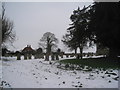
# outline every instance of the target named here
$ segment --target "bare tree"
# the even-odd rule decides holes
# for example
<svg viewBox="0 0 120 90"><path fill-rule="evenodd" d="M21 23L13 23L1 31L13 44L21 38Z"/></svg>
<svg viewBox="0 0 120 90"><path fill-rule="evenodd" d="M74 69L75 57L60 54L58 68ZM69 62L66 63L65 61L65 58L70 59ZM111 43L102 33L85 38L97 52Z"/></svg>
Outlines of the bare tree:
<svg viewBox="0 0 120 90"><path fill-rule="evenodd" d="M10 41L12 43L15 39L15 33L13 31L13 22L5 16L5 5L6 4L2 3L2 15L0 19L0 20L2 23L2 44L6 42L6 41Z"/></svg>
<svg viewBox="0 0 120 90"><path fill-rule="evenodd" d="M1 59L2 51L1 47L2 39L2 23L1 14L0 16L0 61Z"/></svg>
<svg viewBox="0 0 120 90"><path fill-rule="evenodd" d="M45 48L46 50L46 56L45 60L49 61L49 55L51 54L52 50L56 48L57 46L58 40L53 33L49 32L45 32L47 33L44 33L43 37L40 39L40 41L39 45Z"/></svg>

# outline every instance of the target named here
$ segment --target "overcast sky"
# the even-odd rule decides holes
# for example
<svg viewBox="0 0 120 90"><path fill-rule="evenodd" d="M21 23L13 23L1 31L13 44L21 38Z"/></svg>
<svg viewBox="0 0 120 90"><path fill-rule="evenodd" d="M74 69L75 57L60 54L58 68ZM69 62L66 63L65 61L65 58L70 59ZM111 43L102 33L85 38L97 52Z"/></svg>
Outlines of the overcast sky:
<svg viewBox="0 0 120 90"><path fill-rule="evenodd" d="M38 44L39 41L42 36L45 32L51 32L55 34L55 35L59 40L59 44L58 46L63 49L64 49L64 46L63 46L61 41L62 37L66 32L66 30L71 22L69 18L73 11L74 10L78 8L78 5L81 9L84 5L87 6L93 3L91 2L55 2L19 2L8 2L5 4L6 10L6 16L10 18L14 23L14 30L16 33L16 40L13 44L15 48L12 48L10 47L11 50L19 50L23 49L26 45L30 45L35 49L39 47Z"/></svg>

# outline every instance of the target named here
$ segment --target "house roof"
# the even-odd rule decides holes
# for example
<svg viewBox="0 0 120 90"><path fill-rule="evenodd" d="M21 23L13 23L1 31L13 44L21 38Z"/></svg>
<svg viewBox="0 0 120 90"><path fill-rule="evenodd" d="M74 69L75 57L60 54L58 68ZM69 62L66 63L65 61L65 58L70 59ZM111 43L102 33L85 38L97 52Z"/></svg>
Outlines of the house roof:
<svg viewBox="0 0 120 90"><path fill-rule="evenodd" d="M27 47L26 47L21 51L23 52L27 52L34 51L31 47L31 45L27 45Z"/></svg>

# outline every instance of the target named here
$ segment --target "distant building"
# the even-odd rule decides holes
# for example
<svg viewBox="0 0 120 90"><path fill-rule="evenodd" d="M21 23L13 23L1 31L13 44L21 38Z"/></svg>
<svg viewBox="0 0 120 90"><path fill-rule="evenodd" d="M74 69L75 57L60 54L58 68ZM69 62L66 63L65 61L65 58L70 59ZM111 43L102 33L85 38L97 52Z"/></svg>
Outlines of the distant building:
<svg viewBox="0 0 120 90"><path fill-rule="evenodd" d="M35 50L31 48L31 45L27 45L27 47L25 47L22 51L22 53L33 53L34 51Z"/></svg>

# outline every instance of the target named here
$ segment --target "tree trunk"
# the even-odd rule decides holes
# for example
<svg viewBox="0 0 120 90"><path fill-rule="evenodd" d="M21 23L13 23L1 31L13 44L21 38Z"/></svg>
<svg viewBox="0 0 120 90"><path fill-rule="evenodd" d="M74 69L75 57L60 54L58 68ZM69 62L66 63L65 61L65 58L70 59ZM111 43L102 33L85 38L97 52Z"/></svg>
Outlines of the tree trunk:
<svg viewBox="0 0 120 90"><path fill-rule="evenodd" d="M77 48L75 48L75 56L77 53Z"/></svg>
<svg viewBox="0 0 120 90"><path fill-rule="evenodd" d="M79 59L79 55L77 53L77 48L75 48L75 55L76 59Z"/></svg>
<svg viewBox="0 0 120 90"><path fill-rule="evenodd" d="M80 59L84 58L83 57L83 47L80 46L79 48L80 50Z"/></svg>
<svg viewBox="0 0 120 90"><path fill-rule="evenodd" d="M116 49L112 48L109 48L109 58L117 58L118 53Z"/></svg>
<svg viewBox="0 0 120 90"><path fill-rule="evenodd" d="M45 60L45 61L49 61L49 53L46 53Z"/></svg>
<svg viewBox="0 0 120 90"><path fill-rule="evenodd" d="M51 60L55 60L55 57L53 53L52 52L51 59Z"/></svg>

